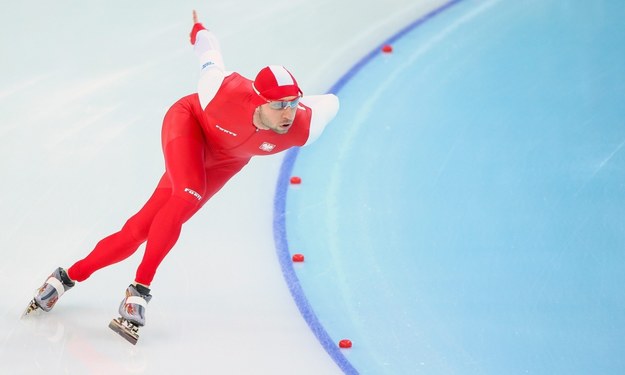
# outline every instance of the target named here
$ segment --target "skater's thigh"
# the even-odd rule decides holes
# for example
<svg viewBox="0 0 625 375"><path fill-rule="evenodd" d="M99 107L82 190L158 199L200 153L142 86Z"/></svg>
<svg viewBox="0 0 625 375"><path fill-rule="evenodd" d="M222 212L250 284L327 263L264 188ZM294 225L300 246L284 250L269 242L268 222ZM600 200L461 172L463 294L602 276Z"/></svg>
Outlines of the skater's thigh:
<svg viewBox="0 0 625 375"><path fill-rule="evenodd" d="M188 137L178 137L167 144L164 150L166 169L166 174L171 185L172 195L180 196L186 199L201 201L206 189L206 179L204 165L204 144L194 138Z"/></svg>
<svg viewBox="0 0 625 375"><path fill-rule="evenodd" d="M201 126L194 115L188 103L182 100L173 105L167 112L164 118L163 123L161 137L163 151L169 143L177 138L183 137L196 139L196 140L204 144L204 138Z"/></svg>
<svg viewBox="0 0 625 375"><path fill-rule="evenodd" d="M204 161L205 147L203 135L200 125L192 114L180 105L174 105L168 112L164 119L162 137L163 147L166 169L166 178L171 186L172 194L179 196L191 201L200 201L206 190ZM164 185L161 180L160 186Z"/></svg>

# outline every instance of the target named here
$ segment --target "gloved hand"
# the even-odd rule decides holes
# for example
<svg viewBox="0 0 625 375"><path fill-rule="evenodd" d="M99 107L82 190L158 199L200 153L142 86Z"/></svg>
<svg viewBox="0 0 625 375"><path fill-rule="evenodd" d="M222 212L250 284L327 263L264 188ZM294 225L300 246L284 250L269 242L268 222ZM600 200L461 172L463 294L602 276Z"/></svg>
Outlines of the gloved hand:
<svg viewBox="0 0 625 375"><path fill-rule="evenodd" d="M206 30L206 28L199 22L196 11L194 9L193 12L193 27L190 34L190 41L192 45L195 45L197 33L202 30Z"/></svg>

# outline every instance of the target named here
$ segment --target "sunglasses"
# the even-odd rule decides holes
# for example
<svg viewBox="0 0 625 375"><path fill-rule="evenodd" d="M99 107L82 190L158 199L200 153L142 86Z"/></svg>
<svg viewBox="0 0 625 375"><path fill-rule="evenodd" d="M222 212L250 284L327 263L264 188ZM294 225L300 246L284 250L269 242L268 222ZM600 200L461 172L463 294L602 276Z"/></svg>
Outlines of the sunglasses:
<svg viewBox="0 0 625 375"><path fill-rule="evenodd" d="M295 109L299 103L301 97L298 97L290 101L269 101L269 104L270 108L277 110L282 110L287 108L288 107L292 108L290 109Z"/></svg>

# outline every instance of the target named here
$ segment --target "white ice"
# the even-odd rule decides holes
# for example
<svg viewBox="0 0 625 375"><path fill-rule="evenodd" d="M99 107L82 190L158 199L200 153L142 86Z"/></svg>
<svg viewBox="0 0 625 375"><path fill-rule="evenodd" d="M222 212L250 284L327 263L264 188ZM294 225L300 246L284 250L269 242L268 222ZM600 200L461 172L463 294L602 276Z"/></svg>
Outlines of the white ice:
<svg viewBox="0 0 625 375"><path fill-rule="evenodd" d="M291 69L306 93L324 93L363 56L413 20L445 2L440 0L386 0L376 1L338 0L238 0L217 2L181 1L71 1L53 2L35 1L4 3L0 15L0 226L0 374L336 374L341 372L311 333L288 292L276 256L272 229L273 197L282 156L257 158L204 207L184 228L181 239L160 267L152 287L154 297L148 309L148 321L135 348L107 329L127 284L131 282L143 249L126 261L100 271L65 295L52 312L19 320L19 316L35 290L56 266L68 266L86 255L100 238L117 230L147 200L163 170L159 139L162 115L176 99L194 91L198 68L188 40L192 9L197 9L202 22L220 37L227 68L251 77L265 64L282 64Z"/></svg>

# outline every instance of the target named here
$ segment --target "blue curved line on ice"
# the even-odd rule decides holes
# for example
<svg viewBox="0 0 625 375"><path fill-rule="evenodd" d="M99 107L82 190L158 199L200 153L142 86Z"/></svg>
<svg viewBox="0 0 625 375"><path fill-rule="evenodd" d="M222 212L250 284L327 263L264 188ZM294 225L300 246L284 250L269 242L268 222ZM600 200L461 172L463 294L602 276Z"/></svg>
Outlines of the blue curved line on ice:
<svg viewBox="0 0 625 375"><path fill-rule="evenodd" d="M342 353L318 319L302 288L293 266L287 239L285 216L286 208L286 200L291 173L299 152L299 148L293 148L286 153L278 178L274 203L274 237L278 257L285 280L299 310L310 328L326 351L345 374L358 374L358 372ZM330 88L329 92L336 94L370 61L378 54L383 44L391 44L409 32L445 10L462 1L463 0L452 0L413 22L392 36L365 56L358 62Z"/></svg>

